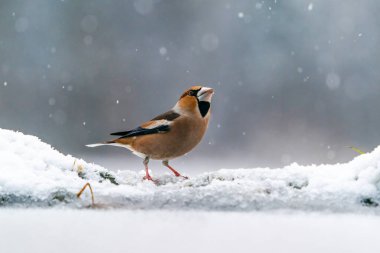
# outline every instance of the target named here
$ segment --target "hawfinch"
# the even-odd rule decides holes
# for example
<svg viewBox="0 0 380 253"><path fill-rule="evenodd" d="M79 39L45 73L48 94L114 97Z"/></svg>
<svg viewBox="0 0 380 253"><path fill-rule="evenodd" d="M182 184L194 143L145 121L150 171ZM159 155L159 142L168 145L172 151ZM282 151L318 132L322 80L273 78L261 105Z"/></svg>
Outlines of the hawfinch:
<svg viewBox="0 0 380 253"><path fill-rule="evenodd" d="M127 131L113 133L110 135L121 136L118 138L107 142L87 145L89 147L95 147L103 145L110 145L122 147L129 149L137 156L144 158L144 162L146 175L143 179L153 180L149 174L148 167L149 159L162 160L163 165L170 169L177 177L182 176L168 164L170 160L185 154L192 150L202 139L208 126L210 115L210 104L214 92L212 88L197 86L193 86L182 94L175 106L169 111L158 116L134 129Z"/></svg>

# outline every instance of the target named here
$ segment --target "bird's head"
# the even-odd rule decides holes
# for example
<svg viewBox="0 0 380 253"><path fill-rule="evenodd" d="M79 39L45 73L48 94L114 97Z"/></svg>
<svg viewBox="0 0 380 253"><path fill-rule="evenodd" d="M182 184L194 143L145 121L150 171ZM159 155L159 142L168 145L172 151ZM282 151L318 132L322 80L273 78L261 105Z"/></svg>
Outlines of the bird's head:
<svg viewBox="0 0 380 253"><path fill-rule="evenodd" d="M212 88L199 86L194 86L184 92L181 96L175 107L175 109L181 112L200 113L201 116L204 117L209 114L210 109L210 105L214 91Z"/></svg>

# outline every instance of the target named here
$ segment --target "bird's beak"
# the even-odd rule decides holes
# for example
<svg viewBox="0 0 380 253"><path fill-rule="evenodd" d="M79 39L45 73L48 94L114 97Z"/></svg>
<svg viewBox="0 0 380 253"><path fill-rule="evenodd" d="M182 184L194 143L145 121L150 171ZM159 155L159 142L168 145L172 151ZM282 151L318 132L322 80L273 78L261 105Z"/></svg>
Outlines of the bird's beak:
<svg viewBox="0 0 380 253"><path fill-rule="evenodd" d="M197 96L199 101L202 101L211 102L211 99L214 93L214 89L207 87L202 87L200 91L198 92L198 96Z"/></svg>

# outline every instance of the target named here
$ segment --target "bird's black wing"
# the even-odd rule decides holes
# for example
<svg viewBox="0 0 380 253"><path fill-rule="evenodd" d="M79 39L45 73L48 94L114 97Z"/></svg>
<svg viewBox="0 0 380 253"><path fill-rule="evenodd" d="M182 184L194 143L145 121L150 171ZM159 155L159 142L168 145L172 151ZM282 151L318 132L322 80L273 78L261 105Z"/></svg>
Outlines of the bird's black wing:
<svg viewBox="0 0 380 253"><path fill-rule="evenodd" d="M112 133L109 135L122 136L127 135L134 132L135 131L139 128L139 127L137 128L132 130L117 132Z"/></svg>
<svg viewBox="0 0 380 253"><path fill-rule="evenodd" d="M162 133L168 132L170 129L169 125L162 125L152 128L146 128L138 127L134 129L129 131L121 132L111 133L111 135L122 136L119 138L124 138L138 136L151 134Z"/></svg>
<svg viewBox="0 0 380 253"><path fill-rule="evenodd" d="M136 136L151 134L168 132L170 129L168 122L172 121L179 117L181 115L171 110L167 112L157 116L150 121L143 124L143 125L131 130L119 132L111 133L111 135L122 136L121 138L131 137ZM157 126L153 127L149 127L149 125L155 125ZM162 121L162 124L157 125L157 124L157 123L161 123Z"/></svg>

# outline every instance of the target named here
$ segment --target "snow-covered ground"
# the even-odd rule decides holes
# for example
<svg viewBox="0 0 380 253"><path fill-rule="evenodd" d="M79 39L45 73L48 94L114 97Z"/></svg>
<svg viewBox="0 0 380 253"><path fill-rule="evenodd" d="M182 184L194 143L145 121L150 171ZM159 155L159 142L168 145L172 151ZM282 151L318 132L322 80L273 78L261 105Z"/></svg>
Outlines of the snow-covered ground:
<svg viewBox="0 0 380 253"><path fill-rule="evenodd" d="M380 147L368 154L362 155L346 164L301 166L296 164L277 169L262 168L213 171L194 176L187 180L178 179L169 174L155 176L158 180L158 184L142 181L143 171L110 171L100 166L60 153L37 138L12 131L0 129L0 207L0 252L14 253L33 252L79 253L86 252L202 252L325 252L380 252L380 247L377 241L377 231L380 225L379 207L380 199ZM82 199L76 199L76 193L86 182L90 182L94 190L97 209L86 209L91 204L88 191ZM51 206L56 208L35 208Z"/></svg>
<svg viewBox="0 0 380 253"><path fill-rule="evenodd" d="M8 130L0 130L0 206L50 206L85 207L90 204L89 194L79 201L75 194L86 182L90 182L94 190L97 207L120 207L130 209L212 210L235 211L269 210L284 209L315 211L362 212L378 213L380 198L380 147L368 154L362 155L346 164L301 166L296 164L277 169L261 168L249 169L221 170L204 173L186 180L176 178L169 174L157 175L158 185L142 180L143 172L125 171L113 172L101 167L70 156L63 155L35 137Z"/></svg>
<svg viewBox="0 0 380 253"><path fill-rule="evenodd" d="M231 252L248 253L257 252L264 253L268 252L317 253L356 253L360 252L373 253L380 253L380 245L378 241L378 229L380 225L380 217L348 214L329 214L281 213L181 211L103 210L43 209L2 209L0 213L0 251L6 253L45 252L63 253L104 252L110 253L141 252L163 252L167 253L176 252L188 253L201 252Z"/></svg>

